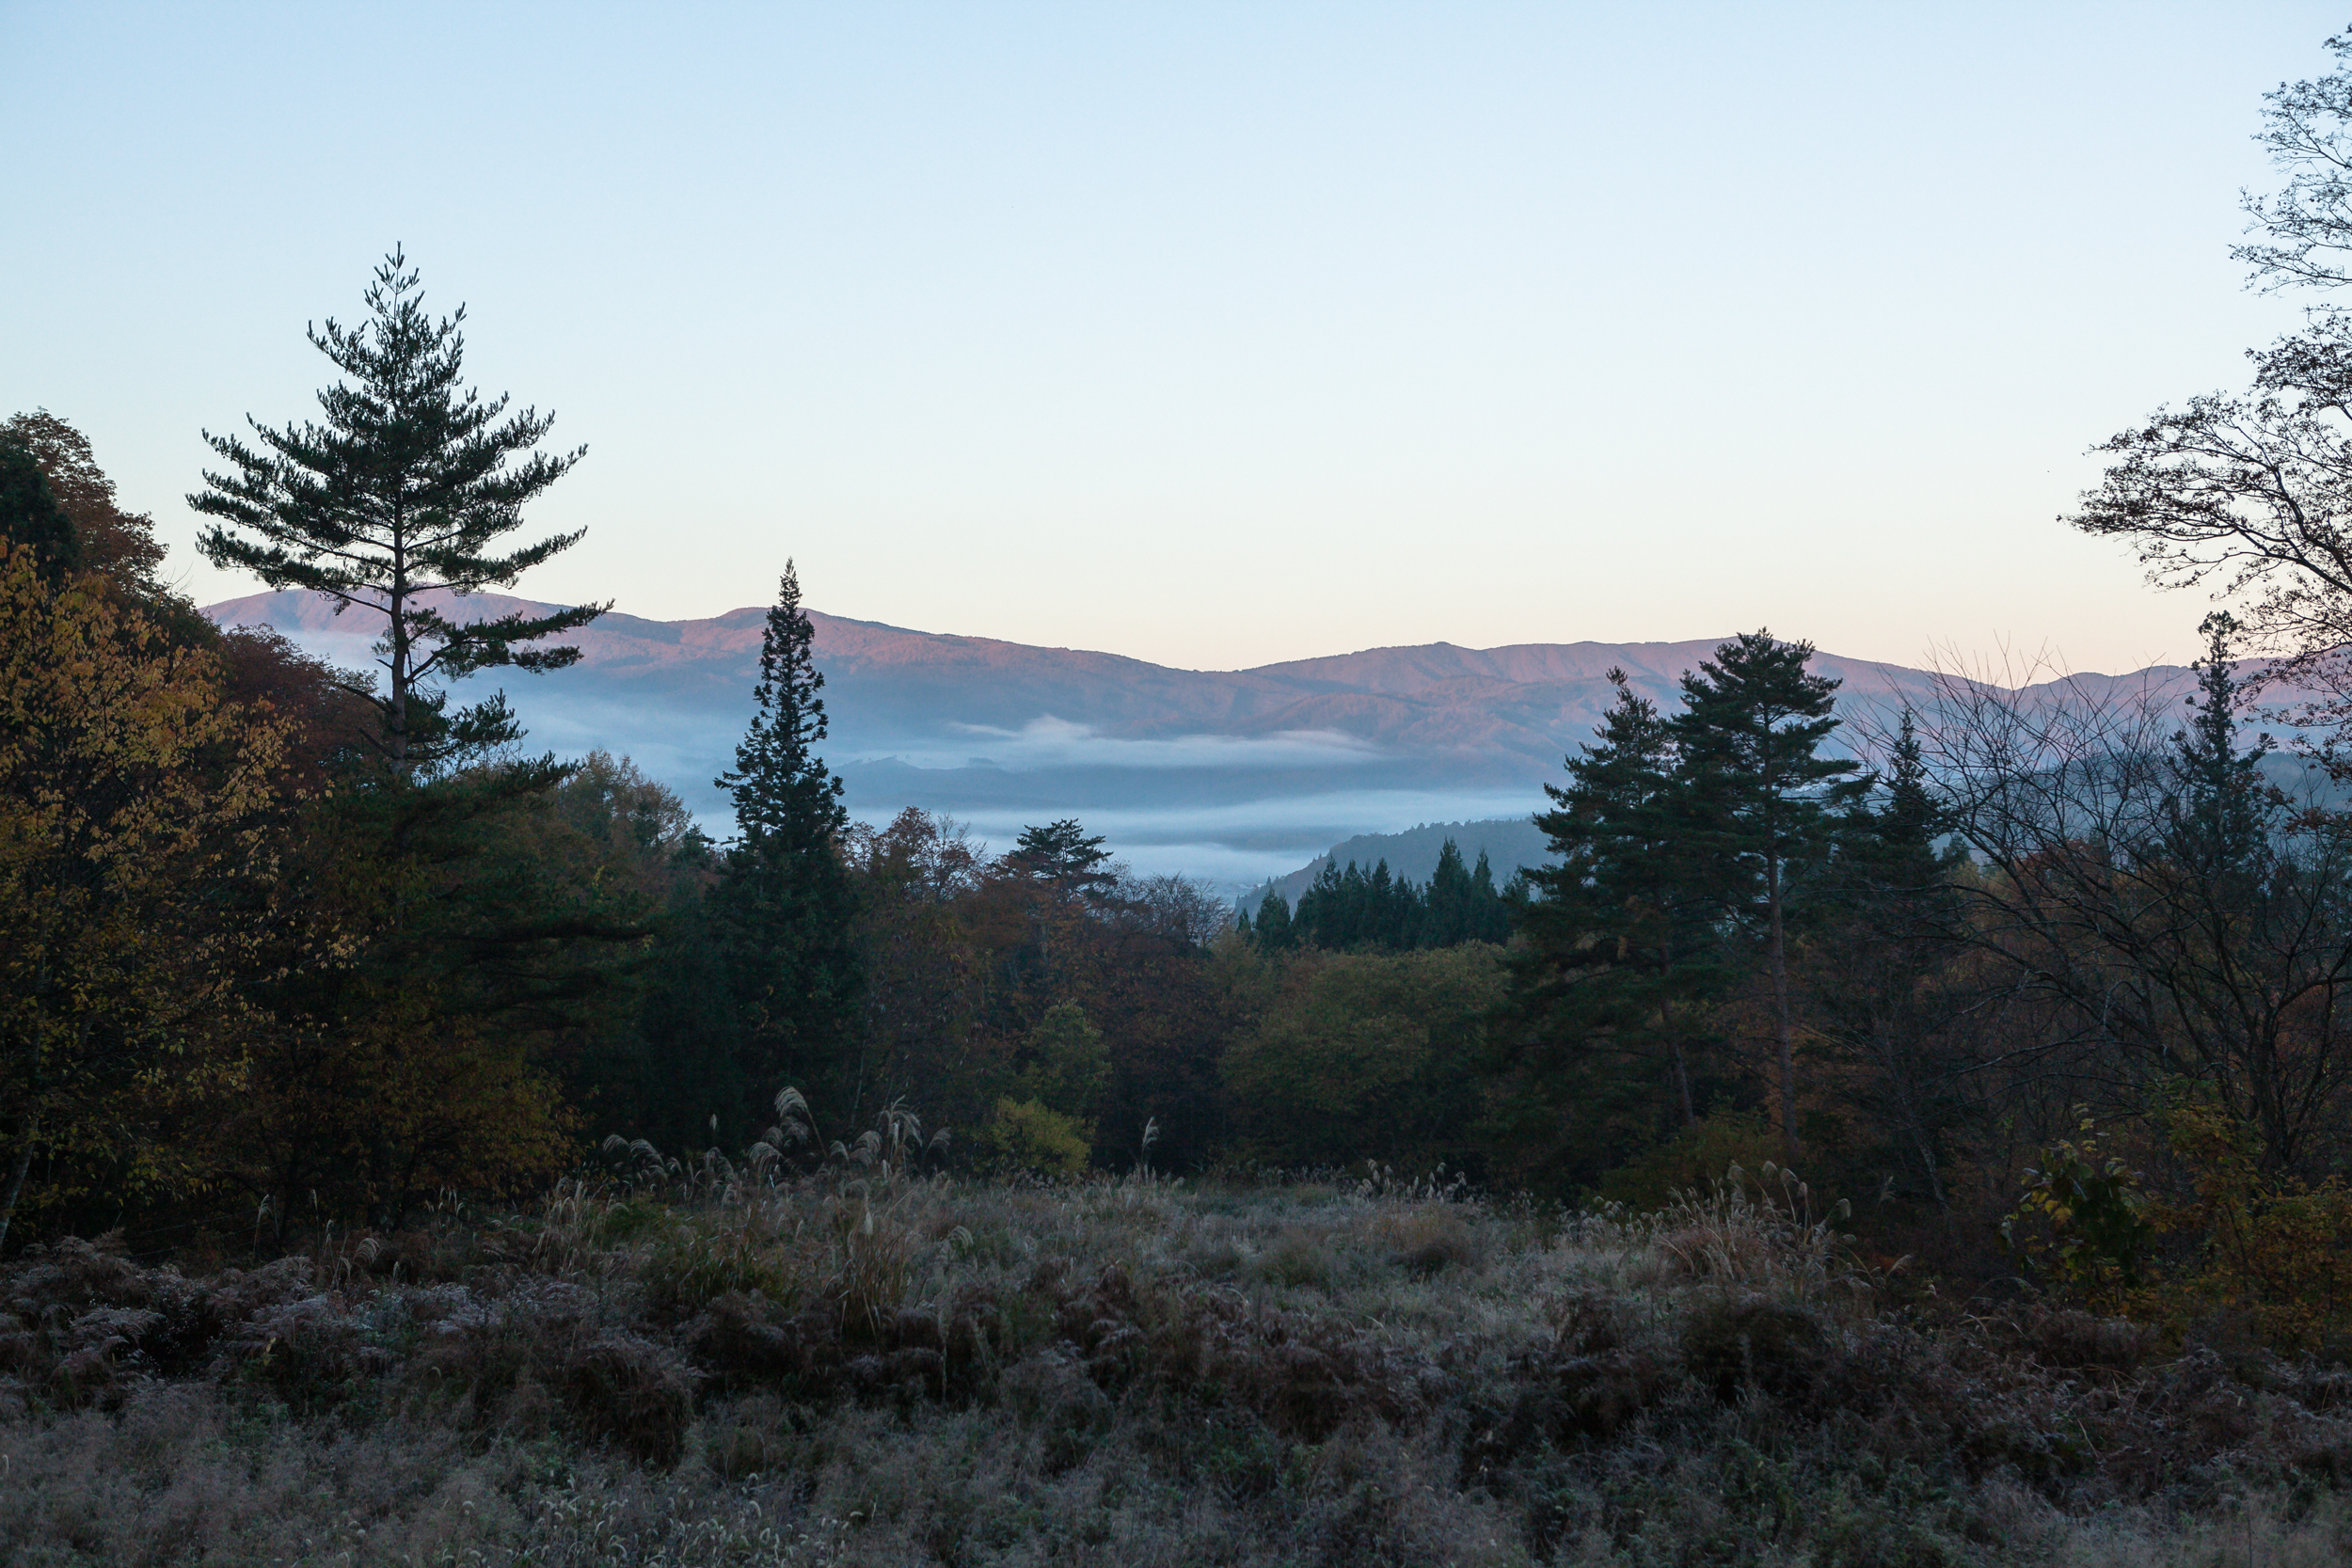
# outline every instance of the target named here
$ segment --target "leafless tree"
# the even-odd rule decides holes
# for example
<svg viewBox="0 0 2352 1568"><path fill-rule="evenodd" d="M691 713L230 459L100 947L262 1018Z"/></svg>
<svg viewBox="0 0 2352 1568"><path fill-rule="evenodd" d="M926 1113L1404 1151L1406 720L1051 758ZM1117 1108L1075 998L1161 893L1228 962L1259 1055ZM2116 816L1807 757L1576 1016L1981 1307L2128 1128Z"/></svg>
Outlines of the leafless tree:
<svg viewBox="0 0 2352 1568"><path fill-rule="evenodd" d="M2199 782L2181 723L2181 692L2153 681L2134 690L2097 690L2085 682L1973 679L1945 673L1920 722L1921 744L1947 818L1975 863L1962 879L1954 938L1987 958L2016 990L2053 1002L2044 1037L2014 1042L2003 1060L1981 1064L2021 1081L2042 1071L2062 1072L2072 1093L2117 1111L2148 1111L2174 1089L2193 1084L2258 1138L2267 1165L2303 1171L2324 1163L2342 1141L2352 1062L2352 834L2344 818L2264 785L2241 764L2230 808L2252 827L2223 852L2198 837Z"/></svg>

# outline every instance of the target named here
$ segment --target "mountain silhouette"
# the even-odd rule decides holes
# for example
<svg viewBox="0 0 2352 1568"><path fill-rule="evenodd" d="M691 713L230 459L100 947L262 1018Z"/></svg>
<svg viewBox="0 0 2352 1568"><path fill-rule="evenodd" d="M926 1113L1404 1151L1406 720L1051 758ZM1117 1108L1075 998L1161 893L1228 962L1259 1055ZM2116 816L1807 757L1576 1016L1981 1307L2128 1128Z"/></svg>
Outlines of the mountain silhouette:
<svg viewBox="0 0 2352 1568"><path fill-rule="evenodd" d="M1023 823L1077 816L1142 870L1181 870L1231 885L1258 884L1357 834L1395 832L1416 823L1525 817L1614 698L1606 673L1622 667L1634 689L1672 710L1679 678L1710 656L1721 639L1634 643L1566 642L1475 649L1442 643L1380 648L1233 671L1184 671L1110 654L915 630L810 611L832 733L822 753L847 782L852 812L874 820L910 804L954 815L989 841L1008 844ZM574 636L581 661L547 676L493 670L469 685L503 688L539 746L572 755L598 747L627 755L675 788L724 837L725 801L713 786L749 717L765 609L749 607L707 619L660 622L612 611ZM376 626L312 594L253 594L206 608L216 624L270 626L312 653L349 668L370 668ZM1929 671L1820 653L1813 668L1841 680L1841 712L1881 723L1930 696L1936 677ZM441 605L454 620L551 609L536 602L488 594ZM2122 676L2075 676L2094 689L2134 681L2181 685L2185 671L2160 666Z"/></svg>

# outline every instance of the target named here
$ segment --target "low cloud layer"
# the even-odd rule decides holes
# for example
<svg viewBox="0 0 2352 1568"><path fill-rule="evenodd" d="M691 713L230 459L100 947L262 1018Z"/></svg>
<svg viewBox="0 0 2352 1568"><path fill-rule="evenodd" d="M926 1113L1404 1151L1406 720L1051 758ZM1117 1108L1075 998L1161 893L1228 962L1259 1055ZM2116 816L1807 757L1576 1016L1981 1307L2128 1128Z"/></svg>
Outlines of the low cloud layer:
<svg viewBox="0 0 2352 1568"><path fill-rule="evenodd" d="M894 753L914 766L930 768L979 765L1025 769L1076 767L1127 768L1347 768L1379 760L1384 753L1377 746L1330 731L1295 731L1258 736L1196 734L1164 737L1136 738L1106 736L1090 726L1047 715L1037 718L1018 730L950 722L946 727L951 734L973 741L958 754L902 748Z"/></svg>

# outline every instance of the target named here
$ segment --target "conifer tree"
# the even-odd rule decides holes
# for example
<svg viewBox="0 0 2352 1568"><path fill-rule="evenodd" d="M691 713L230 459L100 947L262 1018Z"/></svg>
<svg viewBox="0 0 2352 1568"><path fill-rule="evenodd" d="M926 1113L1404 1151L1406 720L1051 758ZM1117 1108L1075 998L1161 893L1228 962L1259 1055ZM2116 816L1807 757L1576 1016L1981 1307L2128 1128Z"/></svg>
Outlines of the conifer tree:
<svg viewBox="0 0 2352 1568"><path fill-rule="evenodd" d="M2196 875L2209 879L2241 876L2258 863L2269 840L2269 817L2274 814L2259 765L2267 749L2261 742L2243 752L2238 749L2236 711L2243 687L2233 672L2232 642L2240 628L2225 610L2209 615L2199 628L2207 638L2206 656L2196 663L2199 693L2187 701L2192 715L2186 727L2174 736L2168 763L2172 784L2163 801L2164 828L2162 852Z"/></svg>
<svg viewBox="0 0 2352 1568"><path fill-rule="evenodd" d="M1291 908L1277 890L1269 886L1258 909L1253 925L1248 927L1259 946L1276 951L1296 945L1297 934L1294 927Z"/></svg>
<svg viewBox="0 0 2352 1568"><path fill-rule="evenodd" d="M1960 1087L1968 1065L1947 1038L1947 1026L1972 998L1956 992L1951 966L1960 913L1952 879L1956 863L1935 847L1947 824L1932 793L1914 713L1903 712L1883 770L1838 825L1830 872L1820 894L1826 934L1811 968L1810 1014L1822 1041L1847 1063L1846 1094L1873 1131L1890 1174L1907 1165L1915 1175L1917 1191L1940 1211L1948 1203L1943 1146L1967 1108ZM1899 1187L1873 1174L1887 1196Z"/></svg>
<svg viewBox="0 0 2352 1568"><path fill-rule="evenodd" d="M1761 629L1719 646L1714 657L1680 681L1686 709L1670 722L1695 817L1695 840L1713 863L1730 916L1758 933L1773 1014L1783 1148L1792 1164L1800 1151L1795 1099L1794 1024L1786 950L1793 897L1805 879L1826 861L1838 819L1868 788L1854 762L1820 756L1817 750L1839 725L1833 709L1838 680L1807 673L1812 644L1782 641Z"/></svg>
<svg viewBox="0 0 2352 1568"><path fill-rule="evenodd" d="M606 606L586 606L466 623L450 619L427 598L512 587L521 574L577 543L585 531L555 534L509 549L500 542L521 525L520 510L569 470L585 452L532 453L554 418L530 409L501 420L510 400L462 388L464 308L437 322L425 313L417 274L398 248L377 269L364 297L371 319L349 330L330 319L307 336L348 379L318 393L324 421L272 428L247 418L258 445L206 431L205 439L234 471L205 473L208 489L188 498L193 509L219 519L198 542L214 564L248 570L273 589L310 590L382 624L383 690L363 692L379 711L384 757L403 778L453 752L503 745L521 734L501 697L449 714L437 684L496 666L547 672L577 660L577 648L531 645L590 623Z"/></svg>
<svg viewBox="0 0 2352 1568"><path fill-rule="evenodd" d="M716 782L734 801L738 830L713 898L739 1032L738 1055L751 1092L761 1101L787 1083L825 1085L839 1068L861 980L852 930L854 892L837 843L848 822L841 784L813 749L827 734L822 674L813 663L813 628L803 608L795 566L788 562L767 620L755 698L756 712L736 752L737 767Z"/></svg>
<svg viewBox="0 0 2352 1568"><path fill-rule="evenodd" d="M1447 947L1469 942L1503 942L1509 936L1509 920L1493 881L1491 866L1483 847L1474 869L1466 866L1455 840L1446 839L1430 880L1422 891L1420 946Z"/></svg>
<svg viewBox="0 0 2352 1568"><path fill-rule="evenodd" d="M1106 890L1116 879L1102 867L1111 859L1103 835L1086 835L1079 820L1068 817L1042 826L1025 825L1009 860L1031 876L1052 883L1066 894L1095 895Z"/></svg>
<svg viewBox="0 0 2352 1568"><path fill-rule="evenodd" d="M1723 978L1712 926L1720 901L1706 861L1692 853L1688 795L1679 770L1674 729L1650 701L1633 691L1623 670L1609 672L1617 693L1596 739L1567 762L1568 784L1545 786L1555 806L1534 819L1549 837L1557 863L1524 874L1538 895L1518 907L1527 949L1515 960L1515 1009L1527 1024L1525 1066L1555 1083L1554 1097L1596 1110L1599 1100L1648 1099L1650 1085L1622 1084L1622 1063L1649 1063L1665 1069L1676 1111L1685 1123L1698 1116L1691 1053L1704 1037L1699 1013Z"/></svg>

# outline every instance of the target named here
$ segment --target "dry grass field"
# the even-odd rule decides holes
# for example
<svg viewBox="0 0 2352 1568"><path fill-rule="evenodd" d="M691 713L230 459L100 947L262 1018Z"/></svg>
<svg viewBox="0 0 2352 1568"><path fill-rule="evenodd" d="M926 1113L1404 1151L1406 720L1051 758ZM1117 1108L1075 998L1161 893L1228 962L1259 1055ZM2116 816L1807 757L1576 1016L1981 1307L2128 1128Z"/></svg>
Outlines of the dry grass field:
<svg viewBox="0 0 2352 1568"><path fill-rule="evenodd" d="M1650 1216L1572 1214L1346 1178L1197 1184L1145 1179L1014 1185L894 1177L880 1167L765 1183L719 1174L558 1194L528 1214L449 1214L396 1238L339 1239L262 1267L180 1271L81 1242L31 1252L0 1273L0 1559L15 1564L2326 1564L2352 1560L2352 1376L2203 1336L2174 1337L2033 1305L1973 1309L1916 1279L1857 1265L1793 1188L1769 1180Z"/></svg>

